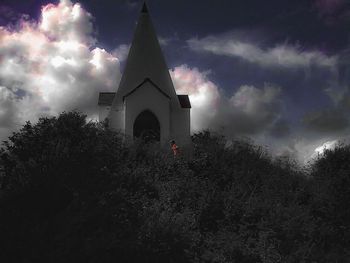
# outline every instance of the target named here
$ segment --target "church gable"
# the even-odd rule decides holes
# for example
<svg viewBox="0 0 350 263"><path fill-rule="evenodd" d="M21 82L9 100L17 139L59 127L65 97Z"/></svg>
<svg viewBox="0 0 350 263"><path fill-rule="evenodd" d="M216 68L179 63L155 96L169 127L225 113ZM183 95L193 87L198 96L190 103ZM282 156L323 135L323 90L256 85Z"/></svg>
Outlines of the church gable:
<svg viewBox="0 0 350 263"><path fill-rule="evenodd" d="M101 92L99 93L98 106L111 106L113 101L116 94L116 92ZM188 95L177 95L181 108L191 108L191 104Z"/></svg>
<svg viewBox="0 0 350 263"><path fill-rule="evenodd" d="M145 83L150 83L152 87L153 87L166 97L169 99L170 99L170 96L167 94L160 88L151 80L148 78L145 79L145 80L132 90L124 96L123 97L123 101L124 101L126 97L137 91L139 88L143 87Z"/></svg>

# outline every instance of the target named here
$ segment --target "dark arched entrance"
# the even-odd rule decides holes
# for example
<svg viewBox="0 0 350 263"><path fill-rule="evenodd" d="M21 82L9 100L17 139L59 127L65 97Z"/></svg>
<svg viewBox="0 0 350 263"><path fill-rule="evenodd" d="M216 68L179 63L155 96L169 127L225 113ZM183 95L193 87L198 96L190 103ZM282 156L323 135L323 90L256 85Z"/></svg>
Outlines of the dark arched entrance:
<svg viewBox="0 0 350 263"><path fill-rule="evenodd" d="M156 141L160 141L160 125L158 120L156 116L150 111L149 110L145 110L139 114L135 120L133 127L133 136L137 138L143 139L145 142Z"/></svg>

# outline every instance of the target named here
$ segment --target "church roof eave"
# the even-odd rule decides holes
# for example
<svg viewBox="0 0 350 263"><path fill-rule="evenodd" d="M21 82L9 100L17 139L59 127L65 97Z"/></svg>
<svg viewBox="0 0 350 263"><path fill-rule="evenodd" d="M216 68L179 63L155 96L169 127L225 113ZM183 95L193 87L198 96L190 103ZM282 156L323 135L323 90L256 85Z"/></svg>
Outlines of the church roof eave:
<svg viewBox="0 0 350 263"><path fill-rule="evenodd" d="M151 79L147 78L145 78L143 82L142 82L136 87L125 95L123 96L123 100L124 102L125 98L133 93L138 89L143 86L146 82L149 82L154 87L162 94L169 99L171 99L171 97L167 94L154 83Z"/></svg>

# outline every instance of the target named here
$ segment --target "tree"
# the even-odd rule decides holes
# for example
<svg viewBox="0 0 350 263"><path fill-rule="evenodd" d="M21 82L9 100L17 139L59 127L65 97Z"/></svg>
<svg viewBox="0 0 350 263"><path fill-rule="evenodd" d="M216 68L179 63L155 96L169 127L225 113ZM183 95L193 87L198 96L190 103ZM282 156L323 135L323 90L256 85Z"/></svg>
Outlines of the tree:
<svg viewBox="0 0 350 263"><path fill-rule="evenodd" d="M313 192L312 215L316 218L318 225L318 231L315 237L315 250L316 259L321 258L325 258L331 260L346 261L350 255L350 164L350 145L343 145L341 144L332 149L325 150L324 154L315 160L311 168L311 175L313 179Z"/></svg>

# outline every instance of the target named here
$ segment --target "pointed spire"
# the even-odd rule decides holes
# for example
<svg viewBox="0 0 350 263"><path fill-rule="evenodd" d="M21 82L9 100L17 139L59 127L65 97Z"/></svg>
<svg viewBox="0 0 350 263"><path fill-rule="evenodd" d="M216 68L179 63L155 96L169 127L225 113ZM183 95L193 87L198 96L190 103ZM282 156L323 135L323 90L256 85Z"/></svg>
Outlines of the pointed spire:
<svg viewBox="0 0 350 263"><path fill-rule="evenodd" d="M148 13L148 8L145 0L144 1L134 34L132 42L125 65L124 72L120 81L115 101L122 98L141 83L147 78L151 80L158 86L161 87L162 91L171 97L175 97L174 102L177 98L176 95L166 62L163 55L157 36L150 17Z"/></svg>
<svg viewBox="0 0 350 263"><path fill-rule="evenodd" d="M144 1L144 2L141 13L148 13L148 9L146 3L146 1Z"/></svg>

